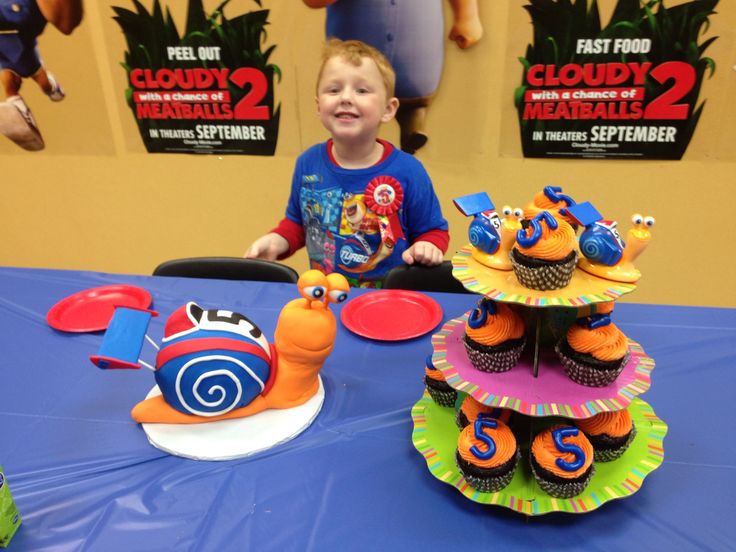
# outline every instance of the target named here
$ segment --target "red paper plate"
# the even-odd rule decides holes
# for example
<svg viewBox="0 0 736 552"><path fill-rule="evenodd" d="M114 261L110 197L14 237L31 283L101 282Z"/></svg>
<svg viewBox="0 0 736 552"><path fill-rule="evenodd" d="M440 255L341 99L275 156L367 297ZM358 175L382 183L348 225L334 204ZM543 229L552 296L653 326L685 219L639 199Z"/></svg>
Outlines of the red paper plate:
<svg viewBox="0 0 736 552"><path fill-rule="evenodd" d="M53 328L61 331L72 332L92 332L106 329L116 307L120 306L145 309L151 304L152 298L148 291L139 287L121 284L96 287L81 291L65 298L54 305L47 313L47 323Z"/></svg>
<svg viewBox="0 0 736 552"><path fill-rule="evenodd" d="M341 311L341 321L350 331L367 338L385 341L396 341L414 338L425 334L435 328L442 319L442 309L434 299L421 293L403 290L382 290L366 293L348 302Z"/></svg>

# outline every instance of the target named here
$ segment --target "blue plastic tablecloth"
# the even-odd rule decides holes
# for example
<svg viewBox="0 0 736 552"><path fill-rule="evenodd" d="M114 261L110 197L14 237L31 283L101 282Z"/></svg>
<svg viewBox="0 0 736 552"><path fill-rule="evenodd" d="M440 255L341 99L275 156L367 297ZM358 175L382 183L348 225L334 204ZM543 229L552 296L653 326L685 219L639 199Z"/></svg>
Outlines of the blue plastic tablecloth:
<svg viewBox="0 0 736 552"><path fill-rule="evenodd" d="M503 508L474 503L431 475L422 456L412 447L410 407L422 396L423 358L431 352L430 335L399 343L370 341L351 334L339 323L336 347L321 372L326 391L325 405L314 424L297 439L251 458L221 462L198 462L168 455L151 446L141 428L130 419L129 410L154 384L150 371L100 371L87 358L99 348L102 333L72 334L52 330L45 321L47 309L68 295L95 286L122 283L147 288L161 317L153 320L149 334L160 338L166 316L189 299L209 308L225 308L248 315L271 337L280 307L298 294L294 285L151 277L54 270L0 268L0 461L24 521L8 550L302 550L533 549L732 549L736 540L736 449L731 421L736 387L736 310L625 304L617 306L615 323L656 361L651 389L642 396L669 426L663 466L648 476L639 492L583 515L553 514L529 518ZM460 316L476 302L476 295L429 294L442 305L445 320Z"/></svg>

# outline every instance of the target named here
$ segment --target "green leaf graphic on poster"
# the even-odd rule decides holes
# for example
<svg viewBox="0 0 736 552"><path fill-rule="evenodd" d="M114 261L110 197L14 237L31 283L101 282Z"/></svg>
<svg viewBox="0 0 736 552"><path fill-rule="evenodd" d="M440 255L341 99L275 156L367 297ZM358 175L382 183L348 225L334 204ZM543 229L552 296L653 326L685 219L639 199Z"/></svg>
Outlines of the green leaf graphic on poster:
<svg viewBox="0 0 736 552"><path fill-rule="evenodd" d="M135 117L142 138L149 152L182 152L232 154L273 155L277 143L281 104L274 106L274 83L282 77L279 67L269 61L276 47L272 45L262 50L265 42L269 11L263 8L228 19L223 12L230 0L224 0L211 13L207 13L201 0L189 0L184 34L180 34L168 8L154 0L150 13L139 0L132 0L134 11L121 7L113 7L115 20L125 35L127 49L122 65L127 72L129 86L125 97ZM260 0L254 0L258 7L262 7Z"/></svg>
<svg viewBox="0 0 736 552"><path fill-rule="evenodd" d="M664 0L618 0L608 25L602 26L597 0L530 0L524 7L531 18L535 36L520 61L523 67L521 85L516 89L514 99L518 113L523 152L526 157L559 157L680 159L687 149L706 102L699 98L703 78L712 76L716 63L704 53L717 37L704 38L718 0L694 0L666 8Z"/></svg>

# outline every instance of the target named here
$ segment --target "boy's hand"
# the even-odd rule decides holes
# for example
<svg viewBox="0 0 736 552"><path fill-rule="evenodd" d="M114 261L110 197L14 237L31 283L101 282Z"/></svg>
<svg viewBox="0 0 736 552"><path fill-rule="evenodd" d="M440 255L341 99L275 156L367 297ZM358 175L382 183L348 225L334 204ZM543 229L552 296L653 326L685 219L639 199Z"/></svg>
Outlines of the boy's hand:
<svg viewBox="0 0 736 552"><path fill-rule="evenodd" d="M257 239L248 249L244 255L245 258L256 258L271 261L275 261L280 256L288 251L289 247L287 240L280 235L275 233L269 233Z"/></svg>
<svg viewBox="0 0 736 552"><path fill-rule="evenodd" d="M443 254L441 250L432 243L425 241L417 241L408 248L402 255L402 260L409 265L416 263L428 266L435 266L441 264L443 260Z"/></svg>

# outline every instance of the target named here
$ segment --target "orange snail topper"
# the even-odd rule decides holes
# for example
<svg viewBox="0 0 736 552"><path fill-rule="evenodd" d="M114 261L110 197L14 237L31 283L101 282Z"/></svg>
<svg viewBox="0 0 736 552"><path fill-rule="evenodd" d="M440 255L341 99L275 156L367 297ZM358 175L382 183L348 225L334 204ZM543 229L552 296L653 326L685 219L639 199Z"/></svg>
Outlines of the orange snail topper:
<svg viewBox="0 0 736 552"><path fill-rule="evenodd" d="M500 217L487 193L481 192L454 199L453 203L464 215L473 217L468 229L468 235L473 248L471 252L473 258L483 265L500 270L511 270L512 266L508 256L515 239L516 233L521 227L522 210L518 208L513 209L509 206L504 206L502 210L504 218Z"/></svg>
<svg viewBox="0 0 736 552"><path fill-rule="evenodd" d="M616 221L604 220L602 216L588 201L565 209L571 218L577 223L585 227L579 239L579 248L581 253L578 264L581 269L596 276L610 280L629 283L636 283L642 275L633 263L647 246L651 238L650 229L654 226L655 220L652 216L633 215L631 219L633 226L628 232L626 242L622 240L618 232Z"/></svg>
<svg viewBox="0 0 736 552"><path fill-rule="evenodd" d="M273 343L269 343L259 328L247 316L219 309L205 310L191 302L177 309L166 322L162 344L157 356L154 371L156 382L162 394L139 402L132 410L133 419L141 423L193 424L250 416L268 409L283 409L302 405L319 390L319 371L332 350L336 335L336 320L328 304L347 300L349 288L347 280L338 273L326 275L317 270L309 270L300 276L297 285L302 297L291 301L284 306L278 318ZM126 319L128 309L117 309L109 328L99 354L90 359L101 368L140 368L136 362L124 362L105 352L116 348L106 347L105 343L119 313Z"/></svg>

